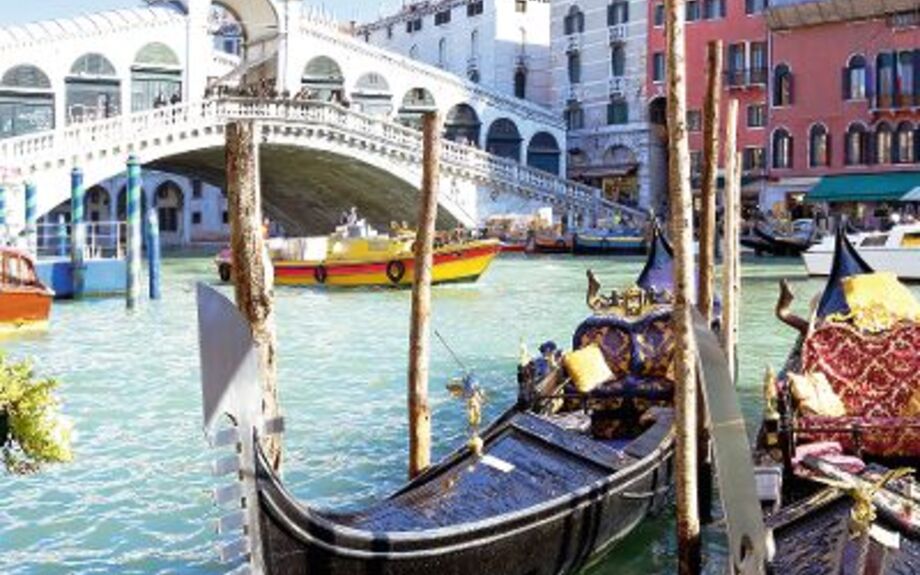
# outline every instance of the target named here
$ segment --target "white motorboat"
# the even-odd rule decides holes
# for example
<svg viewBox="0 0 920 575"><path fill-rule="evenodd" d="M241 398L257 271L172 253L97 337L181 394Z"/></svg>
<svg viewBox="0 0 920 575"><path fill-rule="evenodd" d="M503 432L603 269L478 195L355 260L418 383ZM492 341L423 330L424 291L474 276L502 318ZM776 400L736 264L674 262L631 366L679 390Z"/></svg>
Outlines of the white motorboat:
<svg viewBox="0 0 920 575"><path fill-rule="evenodd" d="M888 271L896 274L901 280L912 281L920 281L920 223L896 225L888 231L865 232L849 235L848 238L862 258L876 271ZM818 276L828 276L830 271L834 252L834 235L829 235L821 242L813 246L802 254L809 275Z"/></svg>

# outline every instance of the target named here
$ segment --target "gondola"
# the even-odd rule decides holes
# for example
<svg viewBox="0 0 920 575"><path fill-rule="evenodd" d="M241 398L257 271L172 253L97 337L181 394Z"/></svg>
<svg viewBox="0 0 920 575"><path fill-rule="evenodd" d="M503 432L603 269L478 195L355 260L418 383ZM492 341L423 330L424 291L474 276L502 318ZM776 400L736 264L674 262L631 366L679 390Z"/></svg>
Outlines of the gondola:
<svg viewBox="0 0 920 575"><path fill-rule="evenodd" d="M920 489L911 473L920 468L920 413L911 407L920 395L920 305L892 274L875 274L840 231L836 237L834 261L829 279L810 320L790 312L793 296L787 283L783 283L777 309L777 317L800 333L779 376L766 375L764 386L765 411L755 456L761 472L761 496L770 511L765 519L776 548L770 563L777 574L903 574L920 572ZM900 478L891 470L907 465Z"/></svg>
<svg viewBox="0 0 920 575"><path fill-rule="evenodd" d="M228 300L204 284L198 287L200 344L205 427L215 445L235 445L237 453L217 467L243 479L226 489L252 503L225 521L226 526L245 527L245 538L224 548L223 558L241 557L254 572L274 574L300 573L365 574L454 574L479 573L535 575L576 572L626 536L650 513L666 503L671 482L674 438L672 405L673 383L667 374L674 343L670 333L671 296L668 249L649 261L636 287L604 297L589 271L588 303L593 312L574 332L572 353L563 355L550 344L541 346L541 357L522 363L518 370L519 401L480 434L389 497L358 512L340 513L313 509L295 499L269 464L258 439L283 427L274 422L261 422L256 354L247 325ZM230 428L220 430L220 422L232 421Z"/></svg>
<svg viewBox="0 0 920 575"><path fill-rule="evenodd" d="M640 228L621 227L616 229L606 230L586 230L580 231L574 235L572 250L574 254L581 255L643 255L647 252L648 244L645 232Z"/></svg>
<svg viewBox="0 0 920 575"><path fill-rule="evenodd" d="M782 231L775 225L771 225L764 222L757 222L754 226L752 232L741 237L741 244L755 251L758 256L764 253L776 256L797 256L812 246L818 239L817 228L812 220L806 219L801 219L792 222L790 231Z"/></svg>

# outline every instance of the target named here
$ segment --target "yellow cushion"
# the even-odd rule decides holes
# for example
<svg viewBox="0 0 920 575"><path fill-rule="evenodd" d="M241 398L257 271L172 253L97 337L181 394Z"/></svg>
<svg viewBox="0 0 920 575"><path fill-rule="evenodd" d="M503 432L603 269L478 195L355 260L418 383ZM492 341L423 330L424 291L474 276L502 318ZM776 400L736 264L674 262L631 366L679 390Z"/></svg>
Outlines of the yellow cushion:
<svg viewBox="0 0 920 575"><path fill-rule="evenodd" d="M916 389L907 403L902 409L900 415L903 417L920 417L920 389Z"/></svg>
<svg viewBox="0 0 920 575"><path fill-rule="evenodd" d="M843 279L844 294L850 310L849 318L860 329L874 332L887 330L900 321L920 321L920 305L908 288L897 279L896 275L890 272L879 272L871 274L862 274Z"/></svg>
<svg viewBox="0 0 920 575"><path fill-rule="evenodd" d="M563 359L564 366L571 377L578 391L582 393L587 393L614 376L606 362L600 347L596 344L591 344L578 350L566 354Z"/></svg>
<svg viewBox="0 0 920 575"><path fill-rule="evenodd" d="M847 415L844 404L831 386L823 373L816 372L803 375L791 373L786 376L791 386L791 390L799 411L803 415L808 415L830 417L842 417Z"/></svg>

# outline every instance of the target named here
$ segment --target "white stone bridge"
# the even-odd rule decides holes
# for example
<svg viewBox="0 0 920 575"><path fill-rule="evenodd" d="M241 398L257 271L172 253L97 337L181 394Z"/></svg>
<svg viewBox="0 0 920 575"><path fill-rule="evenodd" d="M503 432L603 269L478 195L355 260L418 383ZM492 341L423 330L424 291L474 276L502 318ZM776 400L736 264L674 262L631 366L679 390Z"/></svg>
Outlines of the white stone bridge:
<svg viewBox="0 0 920 575"><path fill-rule="evenodd" d="M86 187L123 172L128 155L136 155L145 166L196 176L222 186L224 129L231 120L257 120L261 134L262 191L267 209L291 231L324 230L347 206L356 205L375 223L411 218L420 181L421 135L415 127L423 111L438 110L444 123L441 188L442 205L453 220L472 226L493 213L529 211L550 204L558 212L590 218L630 209L605 202L597 190L565 180L564 125L548 109L491 91L435 68L377 49L325 22L302 17L299 0L228 0L219 5L224 16L231 15L239 32L239 51L232 46L233 37L215 36L211 2L188 0L179 9L156 6L0 29L0 92L13 106L0 112L0 179L7 191L8 220L15 226L23 224L23 186L29 180L38 189L38 215L46 213L69 198L69 172L77 165L84 171ZM253 90L270 88L276 96L236 98L215 95L221 85L245 86ZM176 95L174 104L162 107L164 91ZM229 52L214 47L230 41Z"/></svg>

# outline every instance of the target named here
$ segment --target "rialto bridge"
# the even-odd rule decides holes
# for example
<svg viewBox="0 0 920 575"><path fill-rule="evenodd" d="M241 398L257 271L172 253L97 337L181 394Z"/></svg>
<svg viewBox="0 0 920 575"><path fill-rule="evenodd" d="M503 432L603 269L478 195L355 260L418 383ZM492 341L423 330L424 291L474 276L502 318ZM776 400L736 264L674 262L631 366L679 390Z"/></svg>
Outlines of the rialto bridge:
<svg viewBox="0 0 920 575"><path fill-rule="evenodd" d="M417 128L423 112L437 109L443 123L441 199L447 218L472 226L493 213L530 211L549 204L558 212L589 218L629 209L603 200L599 191L565 180L565 131L561 119L536 104L495 93L433 67L373 47L324 19L304 15L300 0L188 0L0 29L0 183L5 189L8 222L14 230L24 222L24 187L28 181L37 191L37 214L44 215L69 199L69 175L74 166L83 170L87 188L123 174L128 156L135 155L146 168L198 178L220 188L223 184L223 130L230 120L257 120L260 132L263 198L270 214L293 232L323 232L347 206L356 205L375 223L411 218L420 179L421 135ZM122 200L110 185L101 187L111 206ZM154 190L144 189L149 201L156 202Z"/></svg>

